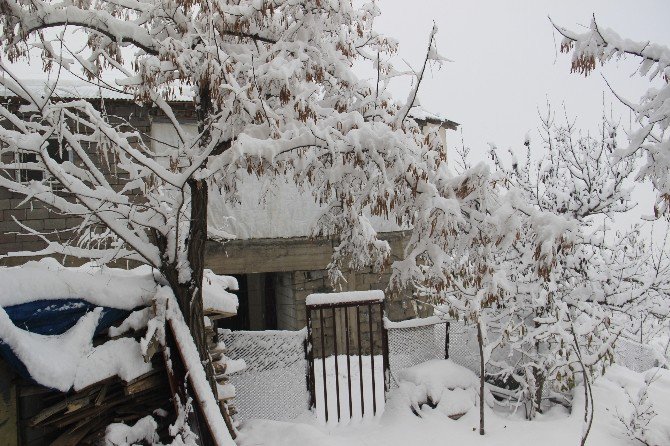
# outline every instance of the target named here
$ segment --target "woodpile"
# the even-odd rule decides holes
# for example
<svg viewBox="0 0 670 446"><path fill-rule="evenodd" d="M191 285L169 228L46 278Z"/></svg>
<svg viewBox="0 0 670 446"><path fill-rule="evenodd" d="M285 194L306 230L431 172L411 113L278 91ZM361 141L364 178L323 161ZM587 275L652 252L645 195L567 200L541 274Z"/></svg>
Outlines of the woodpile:
<svg viewBox="0 0 670 446"><path fill-rule="evenodd" d="M221 388L229 383L229 379L226 368L225 348L221 348L213 321L222 317L230 317L226 315L219 316L209 313L209 320L205 325L205 331L208 344L207 345L211 357L214 370L214 376L217 383ZM233 398L225 395L219 395L219 402L221 410L229 430L234 431L237 427L233 420L236 418L237 411L235 407Z"/></svg>
<svg viewBox="0 0 670 446"><path fill-rule="evenodd" d="M116 377L109 378L77 391L61 392L21 380L16 384L17 394L20 444L26 446L52 445L56 446L97 445L104 439L106 428L112 423L122 423L132 425L145 416L152 415L158 424L158 434L162 440L168 440L168 426L175 421L176 412L170 380L165 364L166 356L159 353L163 348L153 339L149 346L146 360L151 356L152 367L151 371L128 382ZM226 367L225 351L218 342L218 337L210 320L206 324L206 334L216 380L220 387L229 383ZM232 419L236 411L230 395L221 395L219 401L222 414L230 432L234 436L236 430ZM118 337L130 336L137 339L147 331L142 329L138 332L126 333ZM209 318L216 319L230 316L226 314L210 314ZM98 344L110 338L105 337L93 339ZM196 413L198 398L194 398ZM171 361L176 361L177 356L173 356ZM205 434L202 427L200 433Z"/></svg>
<svg viewBox="0 0 670 446"><path fill-rule="evenodd" d="M55 446L86 445L97 445L104 437L106 428L110 423L119 422L131 424L144 417L153 414L158 409L169 409L172 405L170 400L171 396L163 362L159 360L154 362L152 371L129 382L124 382L116 377L107 379L80 390L63 393L39 386L19 386L19 398L30 399L31 403L23 405L28 411L23 418L25 429L22 435L26 446L48 443ZM164 429L169 423L166 419ZM159 422L161 417L155 417Z"/></svg>

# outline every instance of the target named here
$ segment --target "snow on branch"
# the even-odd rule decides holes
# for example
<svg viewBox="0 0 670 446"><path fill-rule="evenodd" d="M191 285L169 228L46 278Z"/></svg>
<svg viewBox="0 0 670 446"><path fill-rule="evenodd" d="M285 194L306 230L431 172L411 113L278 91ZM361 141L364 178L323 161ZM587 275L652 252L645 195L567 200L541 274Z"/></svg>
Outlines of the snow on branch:
<svg viewBox="0 0 670 446"><path fill-rule="evenodd" d="M640 128L631 133L628 147L617 152L621 159L634 156L641 152L647 154L647 159L636 175L638 181L650 179L658 194L656 205L654 209L654 217L658 218L670 210L670 179L667 174L670 167L670 159L668 152L670 141L667 130L670 125L670 115L667 104L670 93L670 47L647 41L639 42L623 38L614 31L600 26L594 17L587 32L577 33L552 22L553 26L563 37L561 52L572 53L572 62L571 71L587 75L596 68L596 60L603 64L615 59L627 56L639 59L638 75L645 77L651 82L658 81L660 86L651 86L638 101L627 100L614 93L633 113Z"/></svg>

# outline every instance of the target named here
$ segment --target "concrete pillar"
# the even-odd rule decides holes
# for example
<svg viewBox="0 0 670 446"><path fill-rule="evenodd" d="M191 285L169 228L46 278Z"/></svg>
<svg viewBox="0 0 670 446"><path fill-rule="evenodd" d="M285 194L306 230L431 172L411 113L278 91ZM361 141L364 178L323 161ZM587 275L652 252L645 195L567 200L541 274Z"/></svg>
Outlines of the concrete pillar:
<svg viewBox="0 0 670 446"><path fill-rule="evenodd" d="M261 273L247 274L247 288L248 298L249 322L250 330L265 330L265 289L264 285L265 281L265 274Z"/></svg>

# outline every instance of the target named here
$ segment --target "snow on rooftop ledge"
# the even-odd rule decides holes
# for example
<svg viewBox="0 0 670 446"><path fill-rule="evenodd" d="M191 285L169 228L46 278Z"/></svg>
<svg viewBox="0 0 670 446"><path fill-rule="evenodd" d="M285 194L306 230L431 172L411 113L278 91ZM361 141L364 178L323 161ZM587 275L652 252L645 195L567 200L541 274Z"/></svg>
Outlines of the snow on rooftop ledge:
<svg viewBox="0 0 670 446"><path fill-rule="evenodd" d="M311 306L340 304L358 302L381 302L385 299L383 290L369 290L367 291L354 291L334 293L320 293L310 294L306 299L306 305Z"/></svg>

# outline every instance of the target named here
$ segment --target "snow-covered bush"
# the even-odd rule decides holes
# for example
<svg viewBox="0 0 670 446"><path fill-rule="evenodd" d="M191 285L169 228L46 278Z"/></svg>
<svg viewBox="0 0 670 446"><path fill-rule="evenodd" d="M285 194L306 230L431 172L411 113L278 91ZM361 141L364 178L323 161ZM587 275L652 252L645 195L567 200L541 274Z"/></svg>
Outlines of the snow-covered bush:
<svg viewBox="0 0 670 446"><path fill-rule="evenodd" d="M431 360L403 370L397 376L399 383L399 392L407 396L411 409L415 414L420 415L422 406L425 404L438 410L453 419L457 419L472 409L478 406L480 402L479 393L479 378L471 371L448 360ZM494 400L487 386L485 390L484 400L488 406L493 406Z"/></svg>

